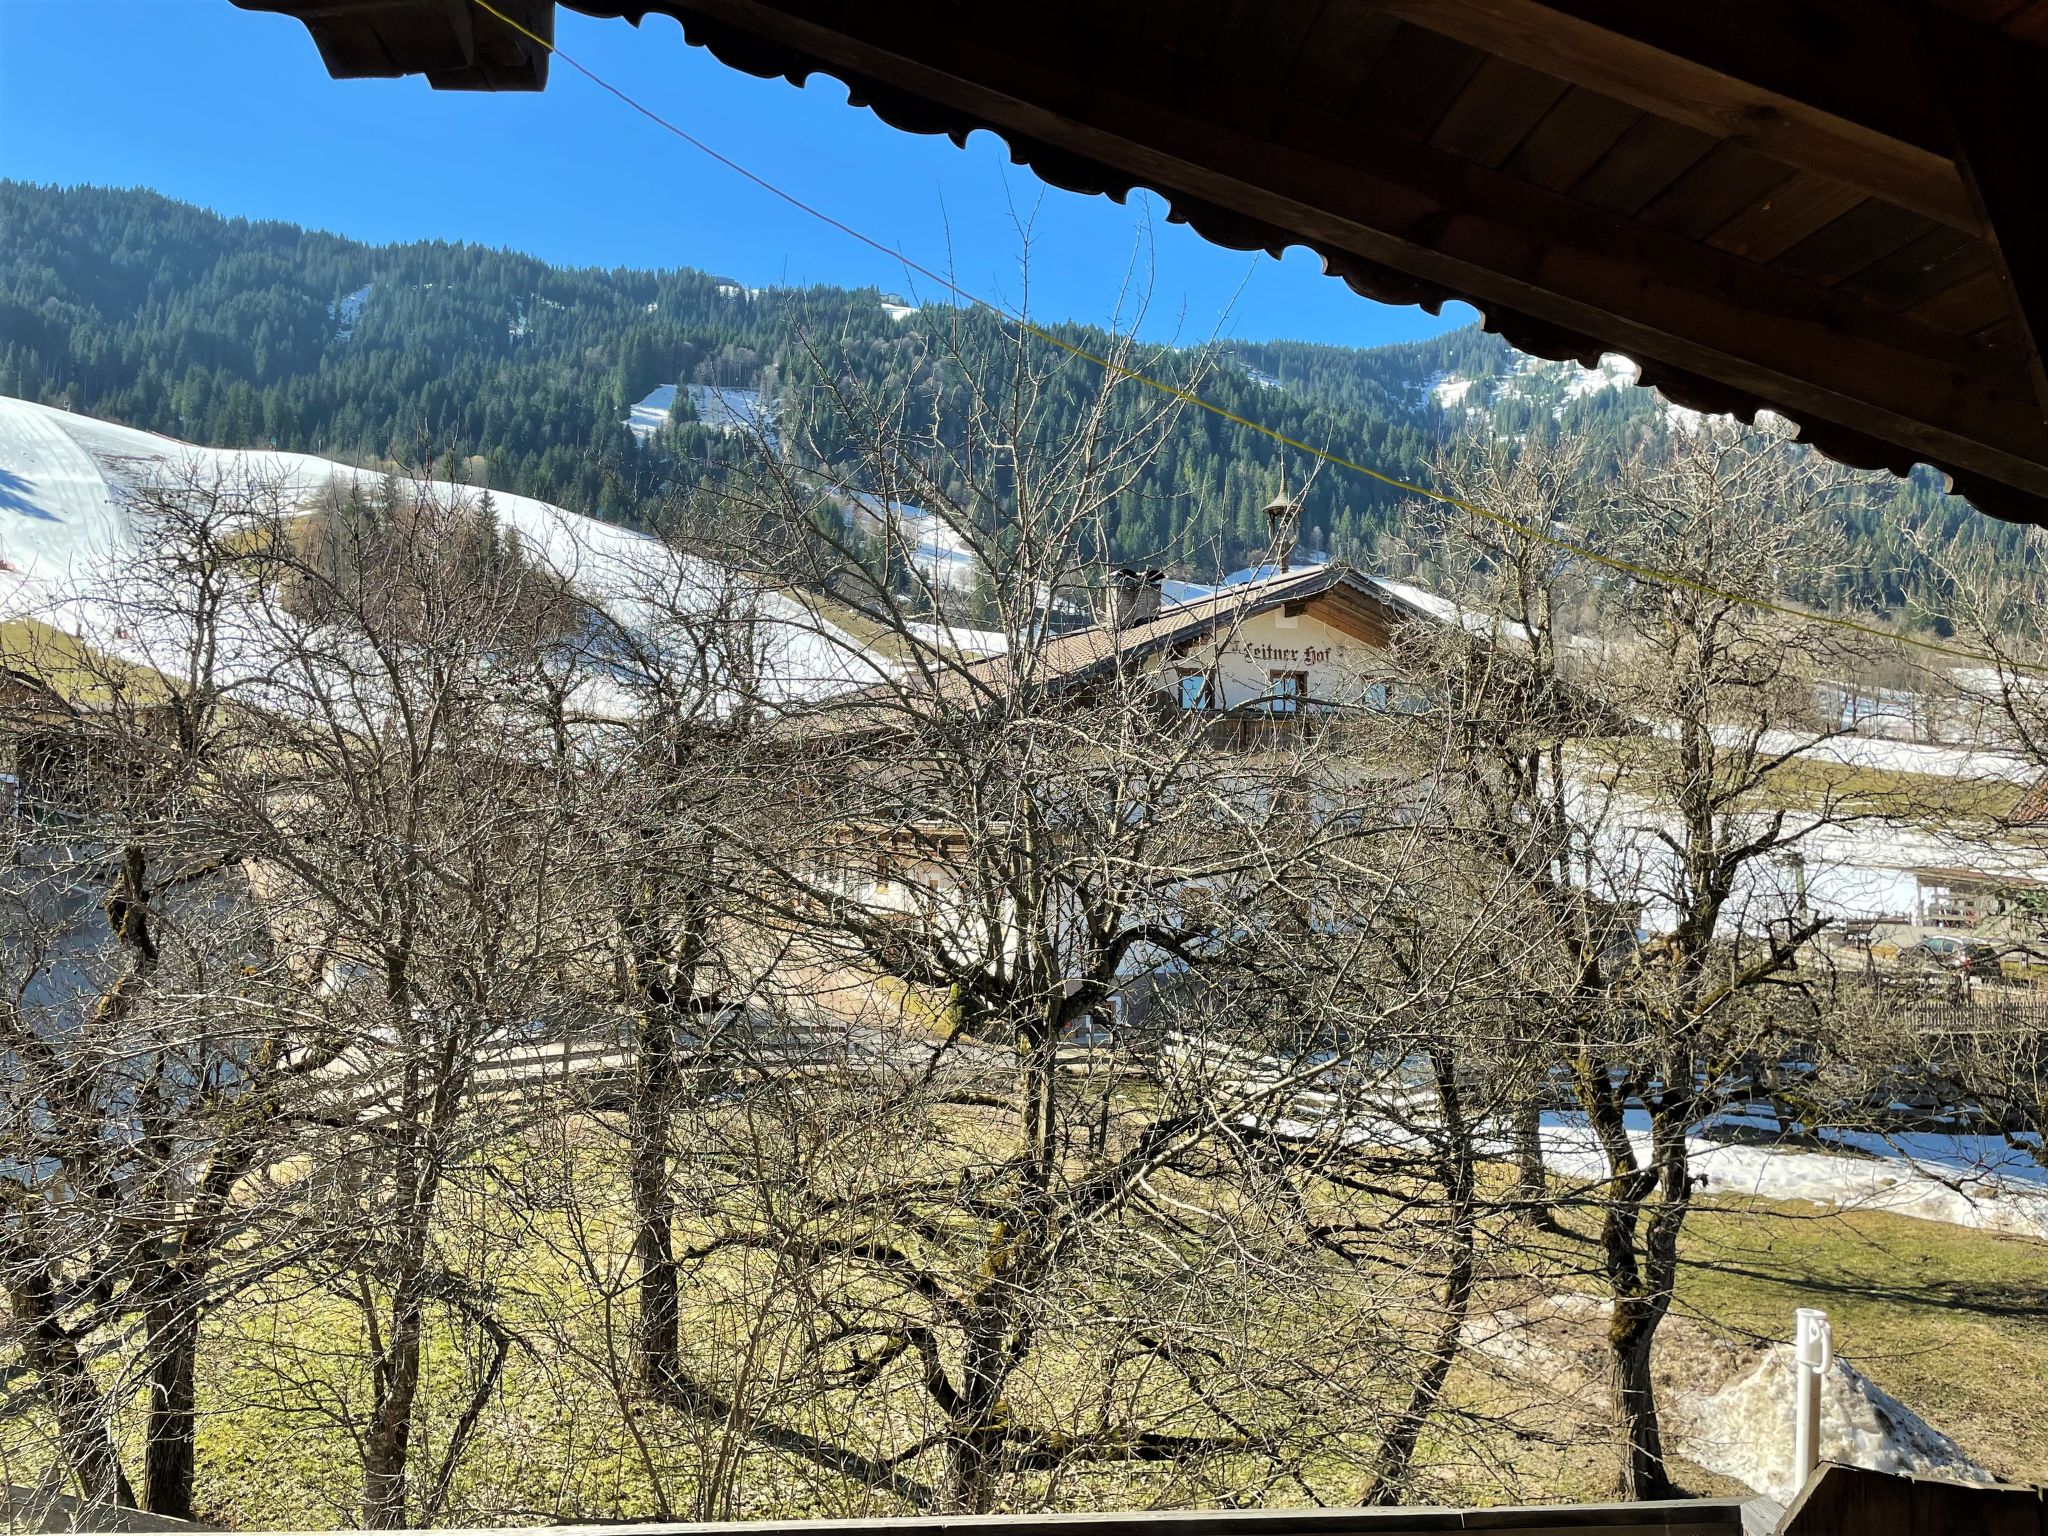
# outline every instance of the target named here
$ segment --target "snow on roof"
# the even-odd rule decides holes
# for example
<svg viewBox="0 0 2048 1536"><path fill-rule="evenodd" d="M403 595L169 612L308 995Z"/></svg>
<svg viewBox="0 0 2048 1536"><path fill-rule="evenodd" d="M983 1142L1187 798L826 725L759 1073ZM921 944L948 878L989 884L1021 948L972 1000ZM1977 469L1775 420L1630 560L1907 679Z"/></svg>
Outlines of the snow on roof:
<svg viewBox="0 0 2048 1536"><path fill-rule="evenodd" d="M1398 601L1446 624L1454 624L1471 635L1528 641L1528 632L1523 625L1505 619L1487 610L1464 605L1425 588L1385 578L1368 576L1363 578Z"/></svg>

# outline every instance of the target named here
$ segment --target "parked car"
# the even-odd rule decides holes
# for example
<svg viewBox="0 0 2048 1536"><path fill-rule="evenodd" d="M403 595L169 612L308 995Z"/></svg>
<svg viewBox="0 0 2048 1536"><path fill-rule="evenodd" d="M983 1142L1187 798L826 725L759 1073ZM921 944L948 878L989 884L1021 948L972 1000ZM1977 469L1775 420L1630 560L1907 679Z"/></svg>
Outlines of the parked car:
<svg viewBox="0 0 2048 1536"><path fill-rule="evenodd" d="M1061 1046L1083 1051L1098 1051L1112 1049L1116 1043L1114 1031L1098 1016L1090 1013L1068 1023L1061 1032Z"/></svg>
<svg viewBox="0 0 2048 1536"><path fill-rule="evenodd" d="M1999 948L1988 941L1942 935L1929 935L1900 950L1895 964L1902 973L1937 978L1952 978L1958 982L1996 980L2002 975Z"/></svg>

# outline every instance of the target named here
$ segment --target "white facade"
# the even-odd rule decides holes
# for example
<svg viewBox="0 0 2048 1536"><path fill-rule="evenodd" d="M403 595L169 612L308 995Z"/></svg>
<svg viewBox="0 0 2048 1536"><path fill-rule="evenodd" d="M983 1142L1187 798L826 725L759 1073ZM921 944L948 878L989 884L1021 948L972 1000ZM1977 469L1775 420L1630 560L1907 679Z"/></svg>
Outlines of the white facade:
<svg viewBox="0 0 2048 1536"><path fill-rule="evenodd" d="M1184 654L1161 661L1154 672L1161 688L1174 694L1187 709L1291 711L1297 698L1318 705L1356 705L1367 701L1374 689L1385 689L1390 674L1386 652L1335 629L1307 613L1291 616L1276 608L1248 617L1189 648Z"/></svg>

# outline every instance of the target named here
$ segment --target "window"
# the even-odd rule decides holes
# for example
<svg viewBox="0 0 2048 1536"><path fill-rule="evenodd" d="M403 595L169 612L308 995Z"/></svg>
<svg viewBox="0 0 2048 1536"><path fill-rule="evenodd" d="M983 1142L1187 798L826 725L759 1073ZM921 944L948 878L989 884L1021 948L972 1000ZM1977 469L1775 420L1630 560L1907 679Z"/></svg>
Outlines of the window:
<svg viewBox="0 0 2048 1536"><path fill-rule="evenodd" d="M1269 710L1277 714L1293 714L1305 706L1307 699L1307 673L1298 671L1277 671L1269 673Z"/></svg>
<svg viewBox="0 0 2048 1536"><path fill-rule="evenodd" d="M1177 690L1179 706L1183 711L1194 712L1210 709L1213 705L1210 674L1203 669L1177 669Z"/></svg>

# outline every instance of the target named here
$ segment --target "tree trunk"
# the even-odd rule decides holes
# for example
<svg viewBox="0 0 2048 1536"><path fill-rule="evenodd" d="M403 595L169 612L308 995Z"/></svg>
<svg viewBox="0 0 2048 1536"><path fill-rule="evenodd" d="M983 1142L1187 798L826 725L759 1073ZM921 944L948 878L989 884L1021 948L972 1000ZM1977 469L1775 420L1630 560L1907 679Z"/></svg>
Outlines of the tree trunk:
<svg viewBox="0 0 2048 1536"><path fill-rule="evenodd" d="M423 1277L416 1271L401 1278L394 1297L386 1347L374 1366L374 1400L363 1440L364 1492L364 1525L371 1529L401 1529L407 1526L410 1435L419 1381L425 1302Z"/></svg>
<svg viewBox="0 0 2048 1536"><path fill-rule="evenodd" d="M47 1266L33 1261L25 1273L10 1286L10 1302L25 1363L34 1371L50 1403L56 1421L60 1445L78 1483L81 1495L88 1503L133 1506L136 1501L109 1431L103 1397L74 1338L63 1326L57 1314L54 1286Z"/></svg>
<svg viewBox="0 0 2048 1536"><path fill-rule="evenodd" d="M1678 1494L1665 1466L1651 1367L1651 1352L1655 1334L1669 1308L1678 1272L1678 1241L1690 1202L1691 1186L1685 1131L1697 1117L1697 1106L1690 1098L1659 1102L1652 1107L1652 1164L1640 1177L1650 1182L1636 1198L1647 1219L1643 1224L1639 1276L1632 1284L1618 1285L1610 1338L1615 1377L1616 1408L1626 1439L1620 1489L1625 1497L1639 1499L1670 1498ZM1690 1080L1690 1059L1680 1055L1670 1073L1675 1079Z"/></svg>
<svg viewBox="0 0 2048 1536"><path fill-rule="evenodd" d="M1510 1195L1519 1220L1544 1230L1557 1230L1557 1222L1547 1195L1547 1182L1541 1139L1540 1106L1533 1092L1517 1104L1512 1116L1512 1131L1517 1167L1517 1180Z"/></svg>
<svg viewBox="0 0 2048 1536"><path fill-rule="evenodd" d="M665 1022L643 1022L636 1094L630 1121L630 1179L636 1219L634 1254L638 1313L635 1346L638 1386L649 1396L665 1400L673 1394L681 1375L679 1287L674 1248L674 1203L671 1192L668 1140L677 1069L676 1039Z"/></svg>
<svg viewBox="0 0 2048 1536"><path fill-rule="evenodd" d="M1449 1054L1437 1053L1436 1072L1445 1141L1441 1173L1445 1186L1451 1253L1443 1284L1439 1325L1406 1407L1384 1438L1376 1456L1374 1480L1363 1501L1370 1506L1394 1503L1408 1479L1420 1434L1438 1402L1457 1355L1473 1289L1476 1267L1476 1246L1474 1153Z"/></svg>
<svg viewBox="0 0 2048 1536"><path fill-rule="evenodd" d="M149 1308L145 1319L150 1363L150 1401L147 1422L144 1471L146 1508L153 1513L184 1520L192 1520L196 1457L195 1375L198 1344L197 1299L182 1269L169 1270L161 1293Z"/></svg>
<svg viewBox="0 0 2048 1536"><path fill-rule="evenodd" d="M1653 1339L1664 1308L1648 1298L1617 1300L1608 1338L1615 1375L1615 1401L1625 1438L1619 1490L1623 1498L1637 1500L1670 1498L1678 1494L1666 1469L1650 1364Z"/></svg>
<svg viewBox="0 0 2048 1536"><path fill-rule="evenodd" d="M967 1327L963 1353L962 1385L948 1449L949 1512L976 1515L991 1513L996 1500L1005 1434L999 1410L1005 1373L1002 1363L1001 1328L992 1315L996 1309L984 1303L981 1316Z"/></svg>

